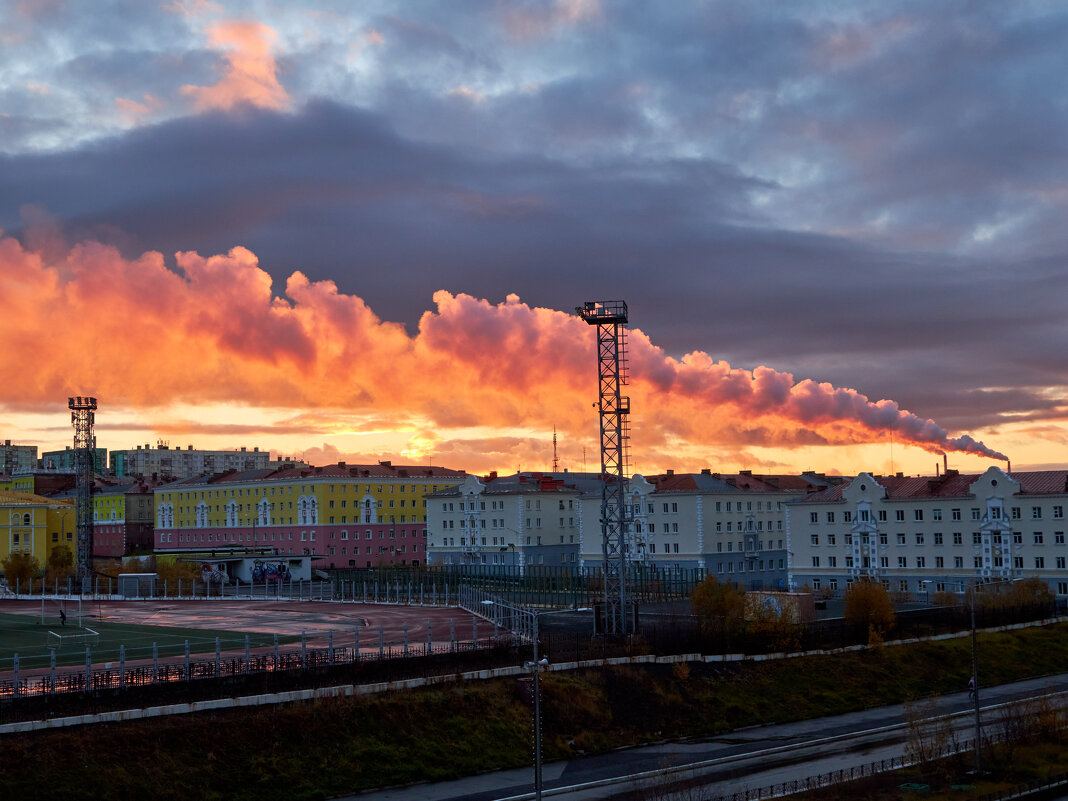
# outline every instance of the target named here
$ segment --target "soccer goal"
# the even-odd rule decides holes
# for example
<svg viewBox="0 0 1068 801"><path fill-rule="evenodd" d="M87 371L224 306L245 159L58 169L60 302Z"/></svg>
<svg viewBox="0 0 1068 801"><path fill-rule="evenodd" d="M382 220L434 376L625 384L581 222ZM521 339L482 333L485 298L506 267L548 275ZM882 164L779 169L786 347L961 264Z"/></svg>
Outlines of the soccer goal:
<svg viewBox="0 0 1068 801"><path fill-rule="evenodd" d="M75 599L49 598L42 596L41 602L40 619L41 626L71 626L79 628L83 627L83 621L82 598Z"/></svg>
<svg viewBox="0 0 1068 801"><path fill-rule="evenodd" d="M100 639L99 633L85 626L85 628L59 632L48 630L48 647L58 653L76 650L83 650L87 647L92 647L98 644Z"/></svg>

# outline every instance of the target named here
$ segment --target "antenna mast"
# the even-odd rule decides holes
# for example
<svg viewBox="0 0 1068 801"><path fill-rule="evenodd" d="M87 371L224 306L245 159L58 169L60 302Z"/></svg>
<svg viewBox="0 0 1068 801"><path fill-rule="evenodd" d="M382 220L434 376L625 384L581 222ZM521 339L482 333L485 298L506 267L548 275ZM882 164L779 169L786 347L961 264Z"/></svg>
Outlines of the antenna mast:
<svg viewBox="0 0 1068 801"><path fill-rule="evenodd" d="M553 452L552 471L555 475L559 470L557 448L557 436L555 424L554 423L553 436Z"/></svg>

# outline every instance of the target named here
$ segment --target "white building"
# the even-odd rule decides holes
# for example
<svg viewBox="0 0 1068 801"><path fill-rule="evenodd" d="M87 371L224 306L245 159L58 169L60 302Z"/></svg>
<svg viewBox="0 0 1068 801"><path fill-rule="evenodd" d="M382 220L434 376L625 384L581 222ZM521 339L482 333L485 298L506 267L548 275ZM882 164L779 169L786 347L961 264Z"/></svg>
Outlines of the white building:
<svg viewBox="0 0 1068 801"><path fill-rule="evenodd" d="M492 473L486 477L470 476L461 484L427 496L427 563L436 565L514 566L522 572L529 566L550 566L574 568L577 564L583 510L581 485L595 483L598 479L582 474L558 473L554 474L524 473L503 477Z"/></svg>
<svg viewBox="0 0 1068 801"><path fill-rule="evenodd" d="M828 486L828 479L811 473L800 476L758 476L747 470L734 475L722 475L706 469L700 473L676 474L672 471L647 478L636 474L628 483L626 501L632 521L627 527L625 551L632 562L664 569L700 569L751 589L785 587L787 578L786 509L791 502ZM600 489L584 494L579 563L589 567L603 560L600 521Z"/></svg>
<svg viewBox="0 0 1068 801"><path fill-rule="evenodd" d="M1064 510L1068 503L1068 471L1006 473L996 466L981 474L963 475L952 469L937 477L873 477L870 473L815 493L790 506L787 522L787 548L792 554L789 579L791 587L808 586L842 592L850 582L864 576L879 581L891 591L904 593L963 592L972 582L1035 577L1045 580L1057 595L1068 594Z"/></svg>

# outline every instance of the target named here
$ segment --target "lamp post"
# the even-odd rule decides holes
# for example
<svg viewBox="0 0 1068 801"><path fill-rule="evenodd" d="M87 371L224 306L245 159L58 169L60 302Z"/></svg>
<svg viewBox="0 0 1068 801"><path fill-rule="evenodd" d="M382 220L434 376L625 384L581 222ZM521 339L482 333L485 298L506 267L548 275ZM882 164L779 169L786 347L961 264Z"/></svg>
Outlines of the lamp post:
<svg viewBox="0 0 1068 801"><path fill-rule="evenodd" d="M533 654L532 660L524 663L524 668L533 671L534 714L534 788L536 801L542 801L543 784L542 779L542 749L540 691L540 678L541 668L549 665L548 658L539 658L538 652L539 642L539 617L570 612L587 612L592 610L588 607L538 611L517 607L491 600L484 600L480 602L487 607L494 606L505 609L512 613L513 631L515 631L514 618L519 615L525 615L530 619Z"/></svg>
<svg viewBox="0 0 1068 801"><path fill-rule="evenodd" d="M977 776L982 774L981 749L981 731L979 693L979 681L977 671L977 636L975 614L975 598L978 583L974 581L970 597L971 640L972 674L975 730L975 771Z"/></svg>

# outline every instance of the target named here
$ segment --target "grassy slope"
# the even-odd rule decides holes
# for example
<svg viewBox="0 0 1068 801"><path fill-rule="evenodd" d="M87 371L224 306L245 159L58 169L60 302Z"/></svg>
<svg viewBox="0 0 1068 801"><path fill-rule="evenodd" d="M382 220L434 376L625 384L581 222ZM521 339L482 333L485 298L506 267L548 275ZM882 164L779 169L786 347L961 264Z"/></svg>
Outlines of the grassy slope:
<svg viewBox="0 0 1068 801"><path fill-rule="evenodd" d="M4 738L0 744L0 797L123 799L129 797L268 799L322 798L372 787L421 780L438 780L530 763L530 711L518 698L513 679L358 699L331 700L304 705L190 716ZM658 739L702 735L749 724L826 715L963 689L970 671L969 641L965 639L841 655L752 664L627 667L548 675L543 685L547 760ZM981 683L990 684L1063 670L1068 661L1068 626L982 636Z"/></svg>

